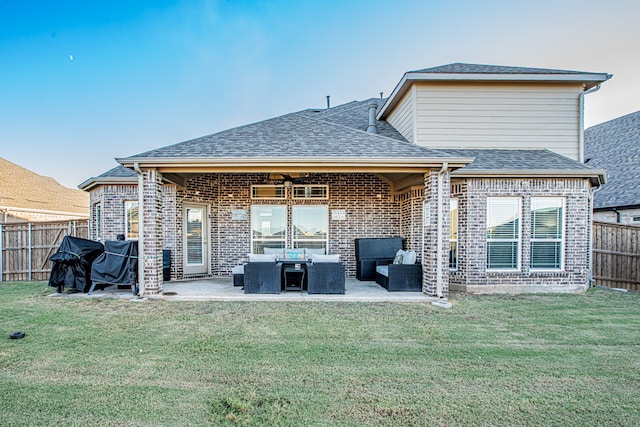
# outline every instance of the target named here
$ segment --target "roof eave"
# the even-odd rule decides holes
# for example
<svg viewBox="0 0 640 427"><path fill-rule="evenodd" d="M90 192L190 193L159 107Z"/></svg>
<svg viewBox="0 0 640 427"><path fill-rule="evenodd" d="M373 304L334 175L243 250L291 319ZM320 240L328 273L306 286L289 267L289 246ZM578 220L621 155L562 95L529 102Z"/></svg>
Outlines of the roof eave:
<svg viewBox="0 0 640 427"><path fill-rule="evenodd" d="M439 167L446 162L453 169L462 167L472 162L475 158L467 157L410 157L388 158L364 158L360 157L348 158L319 158L307 157L269 158L263 157L245 158L156 158L131 157L115 159L121 164L131 168L136 162L141 167L152 168L179 173L194 172L242 172L265 171L276 172L284 170L291 172L301 171L306 172L314 171L323 172L359 171L382 172L415 171Z"/></svg>
<svg viewBox="0 0 640 427"><path fill-rule="evenodd" d="M566 170L562 169L550 170L551 169L537 170L533 169L527 170L472 170L459 169L450 174L456 178L512 178L539 177L562 178L588 178L593 186L598 187L606 183L606 172L603 170L594 170L590 171L584 170Z"/></svg>
<svg viewBox="0 0 640 427"><path fill-rule="evenodd" d="M388 112L397 104L413 82L422 81L431 81L436 82L451 81L458 82L467 81L490 82L537 82L560 83L581 83L585 84L585 91L611 78L612 75L605 73L583 73L551 74L528 74L524 73L518 74L484 73L433 73L407 72L396 86L385 103L380 109L377 115L377 120L384 120Z"/></svg>
<svg viewBox="0 0 640 427"><path fill-rule="evenodd" d="M133 184L137 184L137 178L133 177L92 177L79 184L78 188L85 191L88 191L95 187L99 185L114 185Z"/></svg>

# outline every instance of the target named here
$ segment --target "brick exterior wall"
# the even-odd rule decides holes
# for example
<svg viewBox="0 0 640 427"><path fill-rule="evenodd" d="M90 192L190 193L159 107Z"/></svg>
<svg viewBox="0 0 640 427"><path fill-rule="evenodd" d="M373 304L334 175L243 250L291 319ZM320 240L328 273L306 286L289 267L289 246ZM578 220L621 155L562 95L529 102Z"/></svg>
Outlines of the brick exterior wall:
<svg viewBox="0 0 640 427"><path fill-rule="evenodd" d="M452 287L462 290L469 290L470 286L498 287L501 292L526 292L527 287L532 291L555 290L574 290L587 289L589 277L589 242L591 230L590 185L586 179L469 179L465 182L456 184L452 196L458 199L459 221L458 270L451 272L450 279ZM487 271L487 246L486 242L487 206L487 197L518 197L522 200L521 209L521 271L505 272L497 272ZM530 270L531 215L530 211L532 197L562 197L566 199L565 216L565 270L545 272ZM476 292L482 292L482 288L476 288Z"/></svg>
<svg viewBox="0 0 640 427"><path fill-rule="evenodd" d="M437 254L438 230L438 215L442 216L441 229L442 236L441 279L440 277L442 295L446 297L449 292L449 271L448 267L449 239L449 222L450 184L450 174L446 172L442 174L442 188L441 209L438 211L438 170L434 170L424 176L424 198L425 208L429 208L424 225L423 285L423 292L433 296L437 296L437 272L438 258Z"/></svg>
<svg viewBox="0 0 640 427"><path fill-rule="evenodd" d="M140 217L144 220L143 241L143 250L142 259L138 260L144 262L144 294L153 295L161 293L163 280L162 273L163 225L162 198L162 179L161 174L154 169L144 170L144 176L143 195L144 199L143 206L143 211Z"/></svg>
<svg viewBox="0 0 640 427"><path fill-rule="evenodd" d="M372 174L311 174L306 184L329 185L329 200L294 200L289 189L285 200L251 200L251 185L273 183L267 173L227 174L203 174L188 180L184 188L160 183L160 173L145 170L145 218L162 226L145 229L145 266L150 278L146 285L149 293L162 291L161 249L171 249L171 279L184 279L183 217L185 204L200 204L207 208L209 264L205 276L230 278L233 267L247 261L247 255L251 250L251 205L286 205L289 219L293 205L326 205L329 213L329 252L339 254L349 277L355 277L356 268L354 240L360 237L404 237L406 249L416 250L423 266L423 293L436 295L438 169L424 175L424 188L413 188L402 194L392 195L388 184ZM550 291L585 287L589 278L590 186L586 179L473 179L450 181L449 172L443 176L442 219L442 292L447 297L450 288L458 290L496 286L505 291L522 287L546 286ZM486 199L493 196L509 196L522 198L522 269L516 272L488 272L486 268ZM532 197L549 196L566 198L565 269L557 272L535 272L528 269L531 222L529 211ZM91 206L102 203L102 240L114 240L117 234L124 233L124 201L137 201L137 185L102 185L91 190ZM458 269L449 271L449 197L457 197L459 210ZM345 210L345 220L332 219L332 210ZM233 210L246 210L246 219L233 219ZM93 207L91 238L95 238L96 227ZM423 207L426 202L428 223L423 224ZM292 247L292 237L289 229L287 247Z"/></svg>

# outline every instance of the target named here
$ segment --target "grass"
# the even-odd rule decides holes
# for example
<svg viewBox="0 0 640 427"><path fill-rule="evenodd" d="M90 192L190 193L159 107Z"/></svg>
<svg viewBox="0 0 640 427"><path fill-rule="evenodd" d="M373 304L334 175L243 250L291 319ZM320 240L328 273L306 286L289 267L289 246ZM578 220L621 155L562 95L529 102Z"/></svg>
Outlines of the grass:
<svg viewBox="0 0 640 427"><path fill-rule="evenodd" d="M42 283L0 283L0 392L0 425L157 426L206 425L239 426L272 425L282 426L535 425L640 425L640 294L598 290L579 295L537 295L452 298L453 308L446 310L423 304L298 302L181 302L149 301L137 304L123 300L48 298L53 289ZM28 334L21 340L10 340L7 335L20 329Z"/></svg>

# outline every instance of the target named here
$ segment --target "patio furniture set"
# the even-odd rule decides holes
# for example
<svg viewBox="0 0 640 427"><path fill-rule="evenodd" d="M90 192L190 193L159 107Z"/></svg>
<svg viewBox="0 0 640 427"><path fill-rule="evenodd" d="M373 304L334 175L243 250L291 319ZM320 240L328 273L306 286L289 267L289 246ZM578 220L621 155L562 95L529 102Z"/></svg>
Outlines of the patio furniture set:
<svg viewBox="0 0 640 427"><path fill-rule="evenodd" d="M264 248L264 254L249 254L249 262L233 268L234 286L243 286L244 293L265 293L276 294L289 291L306 291L310 294L345 294L345 267L339 260L339 255L324 255L324 249L298 248L300 249ZM416 262L416 251L402 251L402 238L370 238L356 239L357 280L374 280L389 291L422 291L422 265Z"/></svg>

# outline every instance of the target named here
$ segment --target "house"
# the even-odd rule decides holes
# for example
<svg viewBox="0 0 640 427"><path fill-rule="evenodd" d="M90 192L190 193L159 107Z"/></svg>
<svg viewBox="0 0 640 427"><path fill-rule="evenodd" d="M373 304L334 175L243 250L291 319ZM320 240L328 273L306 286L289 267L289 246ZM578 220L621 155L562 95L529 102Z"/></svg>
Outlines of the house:
<svg viewBox="0 0 640 427"><path fill-rule="evenodd" d="M633 113L596 125L585 130L585 163L592 166L606 170L608 179L606 184L601 187L594 195L594 218L599 221L640 225L640 110Z"/></svg>
<svg viewBox="0 0 640 427"><path fill-rule="evenodd" d="M35 222L73 220L81 219L85 220L89 218L89 195L84 191L64 187L52 178L39 175L0 157L0 223Z"/></svg>
<svg viewBox="0 0 640 427"><path fill-rule="evenodd" d="M415 250L423 267L423 293L443 297L453 290L475 293L516 292L571 292L585 290L590 284L590 245L593 191L605 182L605 171L583 164L583 96L611 77L607 74L572 71L457 63L405 73L389 97L349 103L326 109L308 109L115 160L120 165L79 185L91 194L93 238L115 239L118 234L138 240L144 257L141 290L150 295L162 292L162 249L171 250L171 278L230 276L233 267L247 260L247 253L261 253L265 247L320 247L339 255L349 277L356 276L354 239L364 237L402 236L406 248Z"/></svg>

